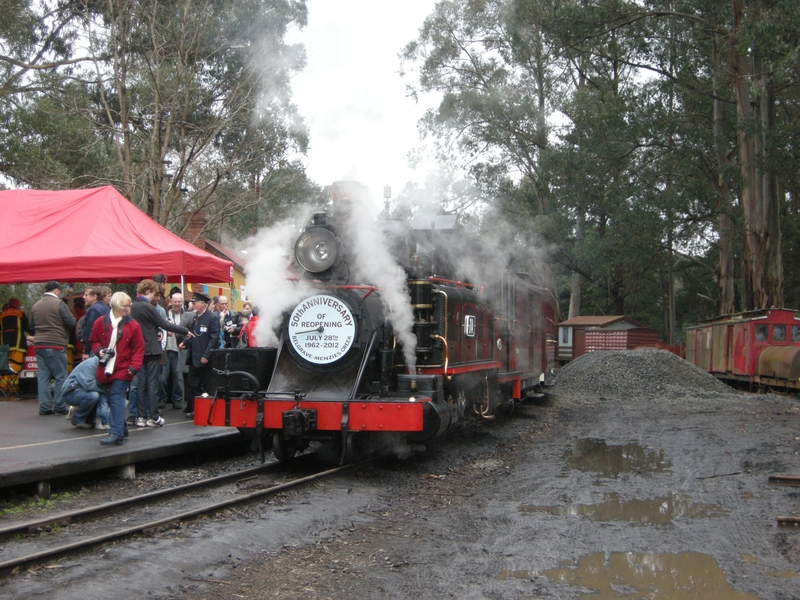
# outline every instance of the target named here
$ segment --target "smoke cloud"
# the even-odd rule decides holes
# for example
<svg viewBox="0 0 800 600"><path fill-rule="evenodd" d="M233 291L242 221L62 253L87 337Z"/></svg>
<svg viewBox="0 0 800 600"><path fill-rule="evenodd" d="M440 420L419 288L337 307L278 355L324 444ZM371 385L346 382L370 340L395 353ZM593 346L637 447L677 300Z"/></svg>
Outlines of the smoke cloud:
<svg viewBox="0 0 800 600"><path fill-rule="evenodd" d="M392 256L371 213L368 198L356 194L347 200L337 200L332 210L337 220L337 232L347 246L350 259L350 284L372 284L380 289L381 297L387 316L401 345L407 367L414 373L416 361L416 338L413 332L414 317L406 284L406 274ZM259 326L255 332L258 345L276 345L278 341L277 331L282 323L284 313L308 296L318 293L308 281L294 278L290 269L293 261L294 244L303 227L311 220L312 210L260 232L245 243L250 257L247 267L248 295L259 308Z"/></svg>
<svg viewBox="0 0 800 600"><path fill-rule="evenodd" d="M542 246L535 237L495 217L466 216L467 225L474 224L473 231L431 231L429 239L420 250L432 252L437 247L434 274L470 282L485 287L487 299L495 300L495 293L500 291L502 273L511 272L527 272L535 284L555 290L553 275L549 267L550 248ZM332 207L325 207L335 216L337 232L347 247L351 284L371 284L379 288L387 317L401 346L406 365L413 374L416 364L416 337L413 331L414 317L406 282L407 274L397 261L409 258L393 256L382 229L372 215L373 205L362 188L348 186L348 199L335 199ZM296 239L315 211L305 207L305 212L259 233L247 243L250 260L247 267L248 294L259 308L260 314L256 337L259 345L277 345L277 334L285 312L291 310L302 300L318 292L307 280L299 279L291 270ZM419 211L415 220L433 222L434 214L423 214Z"/></svg>
<svg viewBox="0 0 800 600"><path fill-rule="evenodd" d="M505 217L504 200L485 196L483 191L447 172L430 175L424 187L408 185L401 193L393 209L396 214L410 218L415 226L427 230L435 221L437 216L447 213L460 215L454 231L435 230L429 233L421 251L429 253L436 247L437 260L433 266L435 274L470 282L484 287L490 300L495 290L499 291L502 275L507 272L528 274L535 284L556 291L555 278L551 268L551 258L556 246L546 244L531 230L535 220L522 218L513 211L518 223L510 223Z"/></svg>
<svg viewBox="0 0 800 600"><path fill-rule="evenodd" d="M383 232L371 215L367 198L363 195L352 194L344 211L336 212L337 216L343 217L343 235L353 245L349 248L352 255L351 273L353 282L365 282L377 286L381 292L381 298L387 317L402 348L405 363L411 374L415 373L416 361L416 337L413 331L414 317L406 281L407 274L390 252Z"/></svg>
<svg viewBox="0 0 800 600"><path fill-rule="evenodd" d="M259 309L259 321L255 333L258 346L276 346L279 340L276 332L280 326L284 312L292 308L304 298L312 294L312 289L309 284L296 278L291 269L295 241L300 231L293 218L280 223L270 228L261 231L245 243L248 248L249 261L247 267L247 294Z"/></svg>

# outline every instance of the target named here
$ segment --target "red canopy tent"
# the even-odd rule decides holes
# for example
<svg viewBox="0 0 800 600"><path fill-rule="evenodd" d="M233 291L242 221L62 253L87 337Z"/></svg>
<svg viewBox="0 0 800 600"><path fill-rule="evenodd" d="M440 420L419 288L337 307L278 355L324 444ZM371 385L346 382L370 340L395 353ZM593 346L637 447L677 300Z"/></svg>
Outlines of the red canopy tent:
<svg viewBox="0 0 800 600"><path fill-rule="evenodd" d="M231 282L233 277L233 265L192 245L153 221L116 191L112 186L99 188L62 191L14 190L0 191L0 283L29 283L53 280L76 282L111 282L132 283L161 272L172 280L183 277L185 282Z"/></svg>

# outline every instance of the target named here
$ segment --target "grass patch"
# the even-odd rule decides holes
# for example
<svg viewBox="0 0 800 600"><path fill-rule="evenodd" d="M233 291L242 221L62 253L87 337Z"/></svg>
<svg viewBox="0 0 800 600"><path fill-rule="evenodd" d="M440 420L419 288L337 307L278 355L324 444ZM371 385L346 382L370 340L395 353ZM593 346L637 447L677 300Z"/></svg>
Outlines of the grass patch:
<svg viewBox="0 0 800 600"><path fill-rule="evenodd" d="M35 497L17 501L11 500L4 500L0 501L0 517L18 514L29 511L33 512L47 510L75 496L75 494L68 492L52 494L51 498L45 499Z"/></svg>

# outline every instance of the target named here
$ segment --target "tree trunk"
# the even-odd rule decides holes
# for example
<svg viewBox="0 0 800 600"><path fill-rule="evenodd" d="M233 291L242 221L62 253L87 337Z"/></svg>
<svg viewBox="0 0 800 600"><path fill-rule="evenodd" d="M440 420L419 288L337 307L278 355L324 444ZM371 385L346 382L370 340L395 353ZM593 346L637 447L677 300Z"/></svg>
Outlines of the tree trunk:
<svg viewBox="0 0 800 600"><path fill-rule="evenodd" d="M580 316L583 276L577 271L572 274L572 281L568 319ZM581 205L577 207L577 214L575 226L575 259L579 268L580 266L584 243L585 216L584 207Z"/></svg>
<svg viewBox="0 0 800 600"><path fill-rule="evenodd" d="M571 291L569 309L568 319L571 319L580 315L581 305L582 281L582 276L577 272L572 275Z"/></svg>
<svg viewBox="0 0 800 600"><path fill-rule="evenodd" d="M715 186L717 199L717 224L719 260L717 272L718 290L718 298L717 311L720 316L735 313L734 274L734 248L733 241L734 225L729 185L724 175L728 163L727 150L724 145L724 111L719 75L722 63L720 54L721 44L718 34L714 40L713 58L715 66L712 77L714 90L713 115L713 126L717 163L717 185Z"/></svg>
<svg viewBox="0 0 800 600"><path fill-rule="evenodd" d="M748 56L741 53L737 36L741 31L744 8L744 0L732 0L733 14L733 28L731 36L731 69L733 74L738 120L738 149L740 168L741 185L740 196L745 222L744 267L744 278L747 284L745 296L745 309L768 308L768 300L766 292L765 269L766 259L764 242L766 238L764 208L763 199L755 168L755 137L752 132L755 121L751 106L750 79L753 75Z"/></svg>
<svg viewBox="0 0 800 600"><path fill-rule="evenodd" d="M624 315L625 306L624 287L624 275L625 271L623 265L617 264L614 268L613 282L611 288L611 296L613 309L615 315Z"/></svg>
<svg viewBox="0 0 800 600"><path fill-rule="evenodd" d="M765 230L765 294L768 306L782 308L784 304L783 297L783 278L781 244L780 215L780 202L777 187L777 180L772 170L771 150L769 139L774 119L775 107L771 73L766 72L765 65L762 65L761 74L762 87L760 107L761 125L761 154L763 159L761 163L765 165L761 178L761 187L764 206Z"/></svg>
<svg viewBox="0 0 800 600"><path fill-rule="evenodd" d="M669 219L670 225L667 236L668 238L668 254L667 258L668 262L667 283L668 291L668 327L669 345L674 347L676 338L676 312L674 271L673 267L674 263L673 242L673 232L671 224L672 218Z"/></svg>

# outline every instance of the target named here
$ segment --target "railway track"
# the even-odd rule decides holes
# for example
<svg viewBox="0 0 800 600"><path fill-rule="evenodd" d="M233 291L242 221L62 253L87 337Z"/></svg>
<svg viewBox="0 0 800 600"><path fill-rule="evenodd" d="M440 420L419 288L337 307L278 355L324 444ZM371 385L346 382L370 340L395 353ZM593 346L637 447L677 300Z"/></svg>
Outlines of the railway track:
<svg viewBox="0 0 800 600"><path fill-rule="evenodd" d="M10 574L23 567L31 566L79 552L112 541L120 540L137 534L158 529L203 515L209 515L230 507L251 502L271 496L281 491L301 486L320 479L334 475L364 464L363 462L336 467L284 482L251 492L170 512L155 519L141 522L131 526L114 529L98 535L79 536L75 541L55 545L0 561L0 574ZM276 461L261 466L127 498L94 506L0 527L0 540L16 539L24 541L24 536L56 526L94 521L104 516L121 512L139 506L147 507L170 498L180 497L195 491L223 486L227 484L246 481L279 467L282 463ZM13 544L3 543L5 553Z"/></svg>

